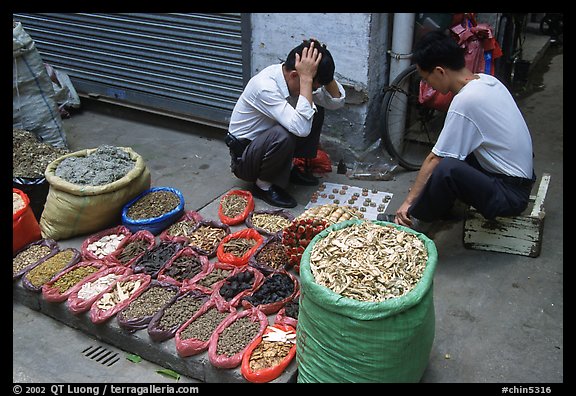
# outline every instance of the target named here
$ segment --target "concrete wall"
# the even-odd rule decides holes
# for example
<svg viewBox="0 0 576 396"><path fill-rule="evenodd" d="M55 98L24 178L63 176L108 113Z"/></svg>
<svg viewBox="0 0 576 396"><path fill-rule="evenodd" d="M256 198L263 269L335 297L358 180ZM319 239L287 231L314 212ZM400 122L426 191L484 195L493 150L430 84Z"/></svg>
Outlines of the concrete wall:
<svg viewBox="0 0 576 396"><path fill-rule="evenodd" d="M283 61L290 50L307 38L314 37L326 44L336 63L336 77L344 86L347 92L347 105L342 109L335 111L327 111L321 144L336 163L341 157L348 161L360 154L378 138L378 119L382 88L387 79L387 64L386 51L388 47L389 14L353 13L252 13L251 17L252 33L251 42L252 48L251 75L256 74L268 65Z"/></svg>

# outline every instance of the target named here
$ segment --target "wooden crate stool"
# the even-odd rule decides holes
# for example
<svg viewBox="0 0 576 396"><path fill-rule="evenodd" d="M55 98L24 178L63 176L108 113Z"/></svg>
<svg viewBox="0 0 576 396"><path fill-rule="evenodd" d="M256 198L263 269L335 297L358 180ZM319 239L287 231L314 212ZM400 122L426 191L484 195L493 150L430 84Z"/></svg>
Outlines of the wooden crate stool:
<svg viewBox="0 0 576 396"><path fill-rule="evenodd" d="M541 179L536 196L531 195L529 204L526 210L520 215L512 217L497 217L493 220L487 220L473 208L469 209L464 225L463 241L465 248L500 252L535 257L540 255L545 214L544 202L550 180L550 174L544 173Z"/></svg>

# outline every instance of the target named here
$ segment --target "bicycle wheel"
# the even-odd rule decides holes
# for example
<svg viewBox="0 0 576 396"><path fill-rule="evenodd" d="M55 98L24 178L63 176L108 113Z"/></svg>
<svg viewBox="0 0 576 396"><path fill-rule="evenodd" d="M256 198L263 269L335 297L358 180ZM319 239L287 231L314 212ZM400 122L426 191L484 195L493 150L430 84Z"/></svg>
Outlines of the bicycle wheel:
<svg viewBox="0 0 576 396"><path fill-rule="evenodd" d="M419 95L420 78L415 65L411 65L397 76L390 86L386 87L381 111L382 129L382 140L387 151L404 168L408 170L419 170L424 160L436 142L445 120L446 113L425 106L419 103L418 99Z"/></svg>

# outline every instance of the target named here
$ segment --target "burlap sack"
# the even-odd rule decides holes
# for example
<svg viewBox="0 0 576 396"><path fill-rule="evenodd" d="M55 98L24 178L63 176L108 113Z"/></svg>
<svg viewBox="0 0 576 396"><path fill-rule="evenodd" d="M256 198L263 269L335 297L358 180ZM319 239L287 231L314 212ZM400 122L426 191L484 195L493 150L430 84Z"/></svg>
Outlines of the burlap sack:
<svg viewBox="0 0 576 396"><path fill-rule="evenodd" d="M121 215L123 206L144 191L150 188L151 182L150 172L141 156L128 147L120 147L129 154L131 159L136 161L134 168L117 181L99 186L85 186L71 183L55 175L58 165L65 159L72 156L85 157L93 153L97 149L87 149L67 154L50 163L47 167L45 174L46 179L50 185L45 207L41 217L40 224L42 235L46 238L57 240L65 239L102 230L121 223Z"/></svg>

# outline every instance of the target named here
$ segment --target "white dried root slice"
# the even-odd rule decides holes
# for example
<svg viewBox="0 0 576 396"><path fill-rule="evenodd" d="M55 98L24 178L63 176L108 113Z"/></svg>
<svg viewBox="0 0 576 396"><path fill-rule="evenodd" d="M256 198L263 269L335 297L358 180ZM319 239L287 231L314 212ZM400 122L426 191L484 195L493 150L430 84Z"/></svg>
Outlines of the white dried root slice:
<svg viewBox="0 0 576 396"><path fill-rule="evenodd" d="M265 341L274 342L283 342L296 343L296 333L291 330L286 332L278 328L272 326L268 326L269 332L263 335L262 339Z"/></svg>
<svg viewBox="0 0 576 396"><path fill-rule="evenodd" d="M98 258L102 258L106 256L115 251L118 247L120 243L127 236L119 232L119 234L112 234L104 236L98 240L91 243L86 248L91 252Z"/></svg>
<svg viewBox="0 0 576 396"><path fill-rule="evenodd" d="M330 233L315 245L310 256L310 268L316 283L326 287L340 295L360 301L378 302L404 295L414 288L422 277L429 255L423 242L415 235L391 226L380 226L368 221Z"/></svg>
<svg viewBox="0 0 576 396"><path fill-rule="evenodd" d="M137 280L133 281L122 281L117 283L111 292L106 293L98 300L97 305L98 309L106 310L111 309L119 303L129 298L139 288L141 284L141 280Z"/></svg>
<svg viewBox="0 0 576 396"><path fill-rule="evenodd" d="M95 296L106 289L119 278L121 277L121 275L112 273L105 276L101 277L94 281L83 284L81 288L77 293L77 297L83 300L87 300Z"/></svg>
<svg viewBox="0 0 576 396"><path fill-rule="evenodd" d="M364 216L362 212L350 206L342 206L335 204L326 204L322 205L314 206L305 211L295 219L319 218L333 224L352 219L363 219Z"/></svg>

